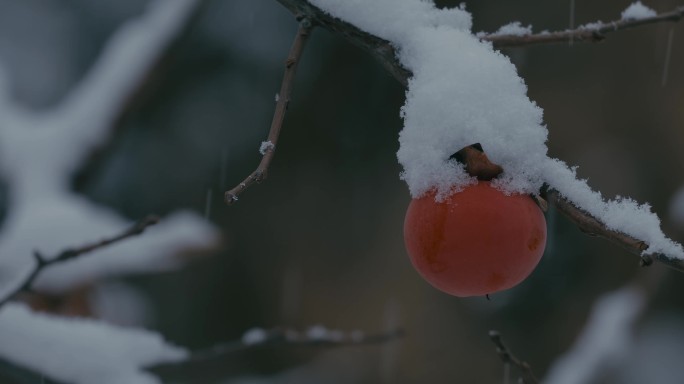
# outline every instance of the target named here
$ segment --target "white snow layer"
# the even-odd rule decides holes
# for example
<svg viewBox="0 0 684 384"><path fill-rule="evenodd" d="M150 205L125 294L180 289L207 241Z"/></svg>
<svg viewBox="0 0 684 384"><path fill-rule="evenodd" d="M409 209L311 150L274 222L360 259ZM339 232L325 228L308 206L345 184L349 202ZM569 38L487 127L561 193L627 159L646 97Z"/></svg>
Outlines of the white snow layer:
<svg viewBox="0 0 684 384"><path fill-rule="evenodd" d="M47 259L66 249L87 244L118 234L131 224L110 209L92 203L70 190L70 180L73 173L96 147L107 141L113 119L141 79L180 30L198 4L198 0L159 0L149 4L147 12L137 19L124 24L112 37L94 66L62 103L50 110L39 112L27 110L11 101L9 77L0 69L0 169L9 186L9 212L0 234L0 299L22 282L35 266L33 252L38 251ZM90 255L47 269L36 282L36 288L60 291L100 277L124 273L165 270L181 264L172 257L181 250L213 246L218 240L218 231L196 215L187 212L173 214L143 235L98 251Z"/></svg>
<svg viewBox="0 0 684 384"><path fill-rule="evenodd" d="M658 14L655 11L642 4L641 1L638 1L633 3L624 10L621 15L621 20L637 20L655 16Z"/></svg>
<svg viewBox="0 0 684 384"><path fill-rule="evenodd" d="M255 327L248 330L244 333L241 339L242 343L249 346L253 345L260 344L266 341L268 337L267 331L262 328Z"/></svg>
<svg viewBox="0 0 684 384"><path fill-rule="evenodd" d="M522 36L532 34L532 25L524 26L518 20L513 22L509 23L502 26L495 32L491 35L509 35Z"/></svg>
<svg viewBox="0 0 684 384"><path fill-rule="evenodd" d="M48 377L60 381L78 384L148 384L161 383L156 377L141 370L141 368L163 362L173 362L185 359L188 354L184 349L167 344L159 335L140 329L122 328L84 319L67 319L32 312L23 305L10 303L0 309L0 357L15 364L43 373Z"/></svg>
<svg viewBox="0 0 684 384"><path fill-rule="evenodd" d="M672 257L684 258L682 247L666 238L660 230L660 221L647 205L640 205L629 199L605 202L599 193L592 191L564 162L547 157L547 130L543 122L541 109L527 97L527 87L508 58L494 49L490 43L481 41L471 33L471 15L462 8L438 9L432 2L423 0L310 0L313 4L335 16L391 42L396 48L400 62L414 73L408 84L406 102L401 111L405 123L399 137L400 147L397 156L404 170L401 176L407 183L412 197L418 197L431 190L435 190L439 199L476 181L456 162L449 157L462 148L475 143L481 143L491 160L503 166L504 171L495 184L505 192L534 193L546 182L577 206L601 220L610 228L647 242L651 246L645 252L660 252Z"/></svg>
<svg viewBox="0 0 684 384"><path fill-rule="evenodd" d="M628 287L602 296L595 304L585 327L572 348L554 363L543 382L549 384L579 384L593 382L601 369L619 361L626 356L633 341L633 333L632 328L645 303L645 298L641 291L632 287Z"/></svg>

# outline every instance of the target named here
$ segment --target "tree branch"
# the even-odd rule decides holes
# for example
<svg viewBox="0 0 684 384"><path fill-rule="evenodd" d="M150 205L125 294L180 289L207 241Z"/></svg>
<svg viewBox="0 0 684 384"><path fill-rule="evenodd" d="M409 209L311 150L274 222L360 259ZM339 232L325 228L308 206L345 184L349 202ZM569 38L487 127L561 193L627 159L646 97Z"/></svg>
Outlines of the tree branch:
<svg viewBox="0 0 684 384"><path fill-rule="evenodd" d="M276 0L297 16L309 18L313 23L343 36L356 45L368 51L375 56L390 73L404 86L408 86L408 80L412 73L397 60L394 47L390 42L361 30L351 24L329 15L319 8L311 4L306 0ZM677 22L684 16L684 7L678 7L673 11L638 20L620 20L604 24L594 29L578 29L553 33L548 35L540 34L513 37L508 35L486 36L481 39L492 42L495 47L528 45L539 43L550 43L573 40L578 41L587 41L591 37L592 41L599 41L604 34L617 31L660 22ZM661 254L642 255L643 251L648 248L648 244L619 232L610 230L602 223L592 216L576 207L556 193L550 193L557 208L580 228L583 232L596 236L603 237L641 258L642 265L648 265L657 261L677 270L684 271L684 261L671 258ZM513 40L529 39L538 39L533 42L517 42Z"/></svg>
<svg viewBox="0 0 684 384"><path fill-rule="evenodd" d="M315 25L320 26L332 32L343 36L352 43L371 53L375 57L376 57L388 72L394 76L404 86L408 86L408 80L412 74L409 70L403 67L397 58L394 46L388 41L364 31L349 23L332 16L305 0L276 0L294 14L308 18Z"/></svg>
<svg viewBox="0 0 684 384"><path fill-rule="evenodd" d="M20 292L30 291L32 284L44 269L52 265L68 261L99 249L143 233L149 227L159 222L159 219L155 216L149 216L141 220L125 231L115 236L75 248L66 249L53 258L47 258L37 251L33 252L36 263L34 268L26 278L23 283L19 285L4 298L0 300L0 308L7 303Z"/></svg>
<svg viewBox="0 0 684 384"><path fill-rule="evenodd" d="M218 365L226 370L226 360L234 359L236 354L271 348L283 348L312 347L335 348L351 346L361 346L379 344L392 341L404 336L404 331L400 329L374 334L365 334L359 331L347 332L335 330L328 330L322 327L315 327L303 332L283 327L270 330L253 329L244 334L242 339L195 352L186 360L174 363L164 363L148 367L147 370L166 380L170 378L186 380L201 372L201 376L206 380L208 372L215 371L210 367Z"/></svg>
<svg viewBox="0 0 684 384"><path fill-rule="evenodd" d="M663 254L656 253L648 254L642 254L648 247L647 243L620 232L608 229L605 225L588 213L578 208L569 201L561 196L558 192L553 190L548 193L549 201L553 203L559 211L579 227L581 231L591 236L596 236L604 238L612 243L621 247L630 253L640 257L640 262L642 266L647 266L656 261L681 272L684 272L684 261L679 259L671 258Z"/></svg>
<svg viewBox="0 0 684 384"><path fill-rule="evenodd" d="M523 384L539 384L539 382L528 363L517 358L503 343L500 333L495 330L489 331L489 336L493 343L495 344L497 353L504 364L513 364L519 369L522 375L520 379Z"/></svg>
<svg viewBox="0 0 684 384"><path fill-rule="evenodd" d="M166 79L169 75L169 62L173 59L175 52L183 45L208 5L210 0L191 0L192 4L186 11L186 16L177 21L181 23L172 28L167 19L166 35L157 47L140 46L142 41L150 39L154 35L160 33L145 33L143 38L128 33L130 41L117 46L114 42L126 29L129 24L125 23L114 32L103 48L102 57L115 57L102 63L98 61L71 91L68 97L79 99L70 101L68 111L55 111L70 117L74 110L80 110L81 118L98 119L97 126L105 124L111 138L88 148L84 148L86 161L80 165L74 176L74 184L78 189L89 182L109 157L114 149L115 138L125 127L125 122ZM107 112L82 106L98 94L105 94L109 95L106 105L99 109L106 108ZM125 54L117 52L127 48L136 51ZM136 81L126 81L133 77ZM89 128L95 124L87 124Z"/></svg>
<svg viewBox="0 0 684 384"><path fill-rule="evenodd" d="M353 25L332 16L305 0L276 0L295 15L306 17L314 23L332 32L343 36L352 43L366 50L379 60L383 67L399 81L404 86L408 86L408 80L412 75L411 71L402 66L396 57L396 52L392 43L362 30ZM684 15L684 7L679 7L674 10L651 17L637 20L620 20L602 24L594 29L583 29L579 28L568 31L560 31L547 34L536 34L520 36L504 35L485 35L482 40L491 41L495 48L532 45L534 44L567 42L571 40L581 42L596 42L605 38L604 34L654 23L679 21Z"/></svg>
<svg viewBox="0 0 684 384"><path fill-rule="evenodd" d="M605 35L614 32L650 24L665 22L678 22L684 15L684 6L680 6L669 12L662 13L654 16L641 19L636 19L618 20L606 23L599 22L595 26L589 27L580 27L575 29L548 33L541 33L522 35L499 35L491 34L482 36L480 40L491 41L496 48L509 47L516 47L543 44L564 43L571 42L599 42L605 39Z"/></svg>
<svg viewBox="0 0 684 384"><path fill-rule="evenodd" d="M263 142L260 151L263 156L259 166L250 175L234 188L225 193L225 202L229 205L236 202L240 194L246 189L256 182L260 182L266 178L268 169L273 158L286 111L290 100L296 70L313 25L308 18L297 18L300 19L300 25L289 54L285 64L285 71L280 91L276 97L276 106L267 141Z"/></svg>

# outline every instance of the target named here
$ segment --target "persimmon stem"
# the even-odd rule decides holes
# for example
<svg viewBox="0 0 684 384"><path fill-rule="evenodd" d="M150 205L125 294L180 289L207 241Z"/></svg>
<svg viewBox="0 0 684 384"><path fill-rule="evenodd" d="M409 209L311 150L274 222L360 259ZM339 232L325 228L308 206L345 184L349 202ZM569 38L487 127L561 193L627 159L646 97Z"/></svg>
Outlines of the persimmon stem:
<svg viewBox="0 0 684 384"><path fill-rule="evenodd" d="M460 150L450 157L465 165L465 168L468 174L482 181L489 181L495 178L503 172L503 168L497 164L491 162L485 153L482 147L479 143L475 143Z"/></svg>

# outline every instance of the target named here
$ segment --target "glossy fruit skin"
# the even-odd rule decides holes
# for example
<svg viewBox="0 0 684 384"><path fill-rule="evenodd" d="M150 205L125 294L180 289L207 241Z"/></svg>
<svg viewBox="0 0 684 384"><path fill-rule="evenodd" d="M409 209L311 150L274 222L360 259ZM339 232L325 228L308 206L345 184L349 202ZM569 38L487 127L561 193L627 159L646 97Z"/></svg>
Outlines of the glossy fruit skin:
<svg viewBox="0 0 684 384"><path fill-rule="evenodd" d="M546 242L546 223L543 213L531 197L524 195L507 195L491 186L489 182L479 182L447 197L441 202L435 201L435 193L429 193L422 197L411 201L404 221L404 234L405 244L412 263L423 278L436 288L451 295L462 297L486 295L513 287L525 279L534 269L542 257Z"/></svg>

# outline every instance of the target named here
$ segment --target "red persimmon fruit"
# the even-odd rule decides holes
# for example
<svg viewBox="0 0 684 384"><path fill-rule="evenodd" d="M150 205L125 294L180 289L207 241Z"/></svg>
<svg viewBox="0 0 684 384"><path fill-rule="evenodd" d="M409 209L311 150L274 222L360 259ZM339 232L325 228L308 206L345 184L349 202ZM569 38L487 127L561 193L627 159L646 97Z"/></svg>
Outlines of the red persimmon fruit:
<svg viewBox="0 0 684 384"><path fill-rule="evenodd" d="M532 198L526 195L507 195L491 186L488 181L481 181L453 194L437 202L433 192L411 201L406 214L404 225L405 244L412 263L422 277L436 288L452 295L462 297L484 295L511 288L525 279L537 265L544 251L546 240L546 225L544 215Z"/></svg>

